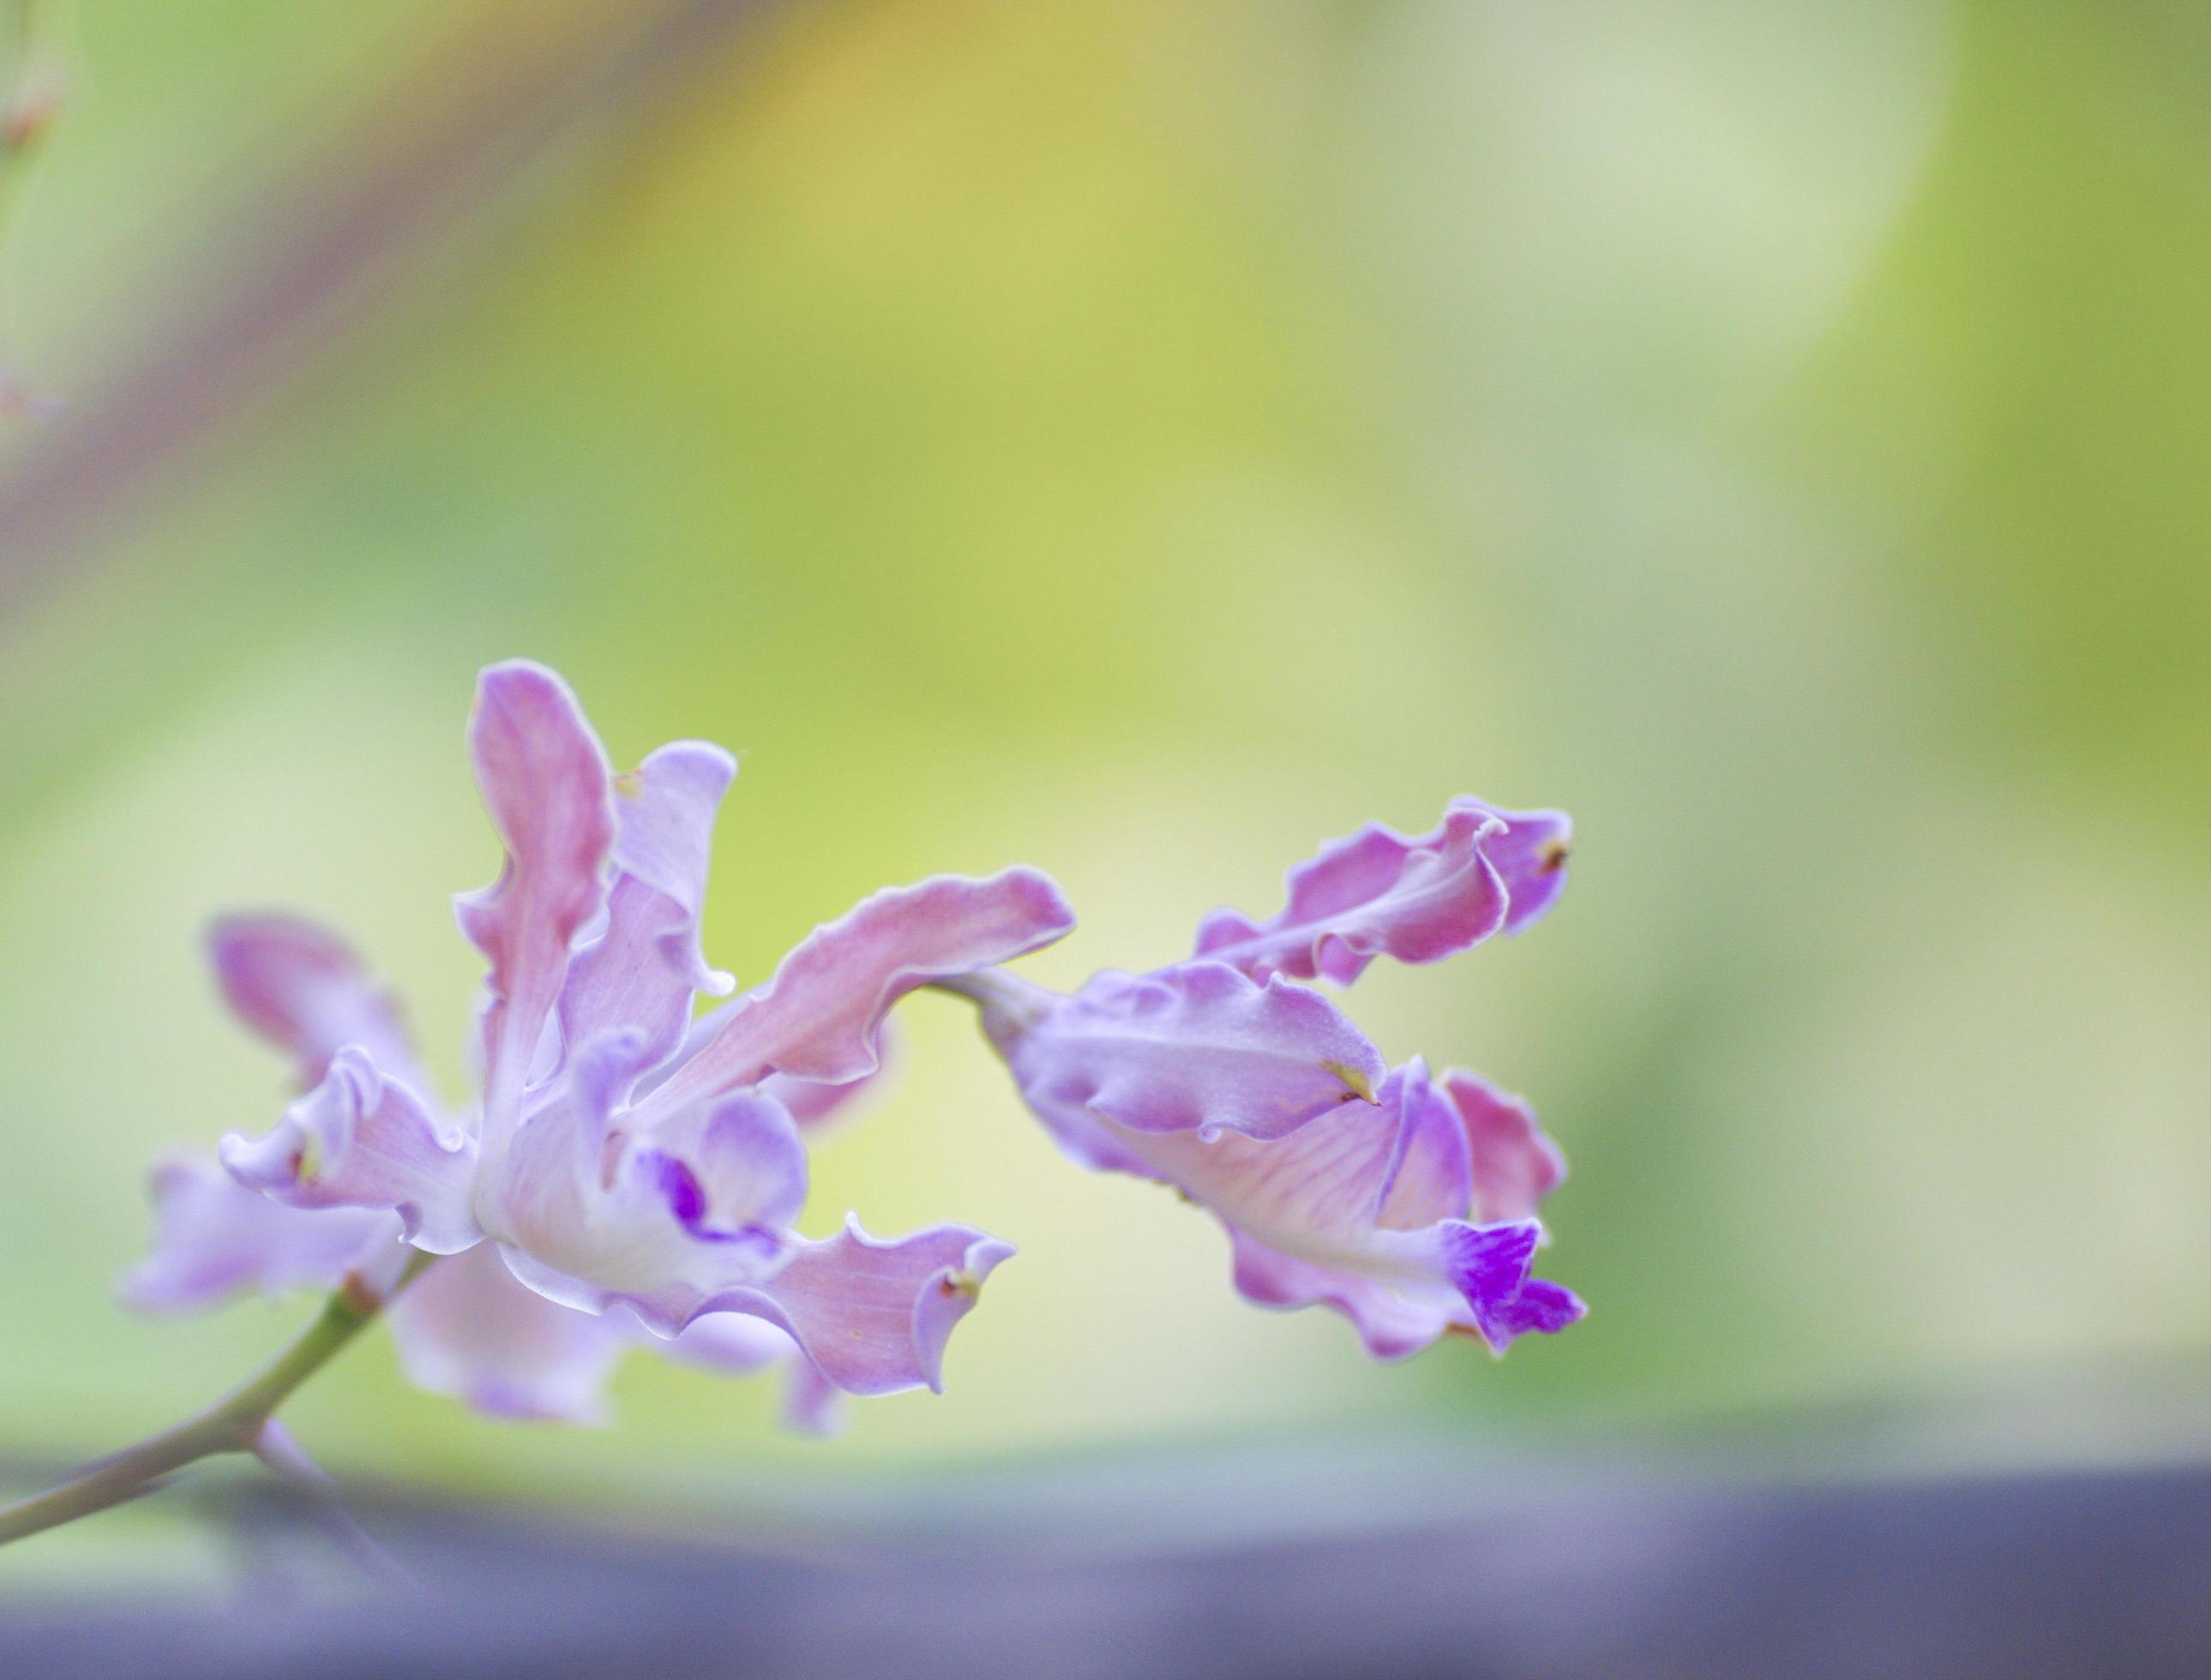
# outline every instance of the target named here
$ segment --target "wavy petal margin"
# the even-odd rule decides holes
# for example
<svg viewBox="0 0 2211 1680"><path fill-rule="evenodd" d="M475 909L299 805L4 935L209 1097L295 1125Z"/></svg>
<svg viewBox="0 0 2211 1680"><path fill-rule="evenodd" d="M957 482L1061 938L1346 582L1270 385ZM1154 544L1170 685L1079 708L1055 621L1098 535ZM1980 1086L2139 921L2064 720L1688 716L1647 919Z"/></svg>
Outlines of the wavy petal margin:
<svg viewBox="0 0 2211 1680"><path fill-rule="evenodd" d="M401 1216L409 1242L433 1254L459 1252L482 1239L472 1211L476 1149L474 1139L445 1135L419 1097L401 1083L385 1078L363 1050L350 1045L335 1055L322 1082L288 1107L276 1127L258 1139L234 1133L223 1138L219 1153L223 1165L239 1183L293 1206L312 1209L350 1206L393 1210Z"/></svg>
<svg viewBox="0 0 2211 1680"><path fill-rule="evenodd" d="M486 1242L431 1266L386 1311L404 1374L418 1388L462 1400L482 1413L501 1419L602 1424L609 1417L605 1391L615 1367L637 1340L617 1320L562 1307L525 1286L511 1273L495 1244Z"/></svg>
<svg viewBox="0 0 2211 1680"><path fill-rule="evenodd" d="M1471 948L1500 932L1517 932L1545 912L1564 888L1572 827L1565 813L1554 811L1511 812L1467 796L1451 801L1434 831L1411 838L1378 823L1324 845L1315 857L1287 872L1286 908L1265 922L1256 922L1231 909L1215 911L1199 926L1195 955L1230 963L1257 981L1275 975L1349 985L1379 955L1408 964L1430 964Z"/></svg>
<svg viewBox="0 0 2211 1680"><path fill-rule="evenodd" d="M1053 999L1040 1017L985 999L984 1024L1033 1107L1084 1111L1137 1133L1239 1133L1258 1139L1281 1138L1348 1103L1372 1103L1386 1070L1379 1053L1324 995L1277 976L1261 985L1227 964L1201 959L1142 976L1106 970L1070 997ZM1030 988L1020 999L1051 996Z"/></svg>
<svg viewBox="0 0 2211 1680"><path fill-rule="evenodd" d="M607 758L571 690L554 672L530 662L515 660L482 672L469 725L469 745L484 802L506 850L506 866L493 885L455 899L455 914L463 934L489 960L483 1032L486 1133L495 1139L512 1128L542 1030L566 979L572 941L604 904L615 828Z"/></svg>
<svg viewBox="0 0 2211 1680"><path fill-rule="evenodd" d="M177 1155L158 1163L148 1175L148 1191L154 1212L155 1235L147 1256L118 1282L118 1296L134 1309L157 1314L203 1310L250 1290L274 1296L299 1290L334 1289L350 1272L373 1273L375 1283L390 1283L407 1255L401 1219L390 1212L350 1207L310 1209L280 1203L241 1185L212 1160Z"/></svg>
<svg viewBox="0 0 2211 1680"><path fill-rule="evenodd" d="M234 914L217 920L209 929L207 946L210 965L223 998L239 1019L254 1033L293 1056L299 1088L306 1090L320 1081L335 1052L348 1044L361 1045L379 1065L412 1084L421 1079L399 1006L343 940L310 921L281 913Z"/></svg>
<svg viewBox="0 0 2211 1680"><path fill-rule="evenodd" d="M893 1241L877 1240L849 1218L845 1230L826 1241L803 1243L772 1277L761 1284L720 1292L703 1303L694 1318L718 1311L736 1311L765 1319L791 1334L827 1381L846 1393L874 1396L920 1387L941 1393L942 1355L952 1328L974 1307L989 1274L1015 1252L1012 1246L966 1226L942 1225Z"/></svg>
<svg viewBox="0 0 2211 1680"><path fill-rule="evenodd" d="M614 778L616 831L612 856L617 875L609 897L604 931L574 957L557 1005L564 1046L570 1051L611 1031L627 1030L636 1034L640 1072L664 1064L685 1040L695 995L725 996L735 986L731 976L707 966L700 943L700 928L714 823L722 800L736 773L736 762L724 750L706 743L687 740L658 748L635 771Z"/></svg>
<svg viewBox="0 0 2211 1680"><path fill-rule="evenodd" d="M1009 962L1064 936L1075 918L1054 882L1037 870L1014 867L986 879L947 876L875 893L835 922L819 928L788 954L768 982L730 1006L718 1032L639 1106L652 1116L709 1096L753 1085L774 1073L833 1085L862 1079L881 1067L880 1032L885 1016L900 998L923 984Z"/></svg>

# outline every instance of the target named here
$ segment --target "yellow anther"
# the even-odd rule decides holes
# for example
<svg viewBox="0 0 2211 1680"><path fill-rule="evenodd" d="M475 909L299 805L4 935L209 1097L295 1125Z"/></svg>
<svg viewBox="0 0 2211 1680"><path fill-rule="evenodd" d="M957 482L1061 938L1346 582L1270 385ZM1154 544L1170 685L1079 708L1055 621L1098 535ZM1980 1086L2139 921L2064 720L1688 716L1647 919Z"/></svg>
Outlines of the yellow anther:
<svg viewBox="0 0 2211 1680"><path fill-rule="evenodd" d="M1372 1085L1361 1070L1344 1063L1325 1060L1321 1065L1343 1084L1350 1092L1361 1100L1371 1104L1378 1102Z"/></svg>

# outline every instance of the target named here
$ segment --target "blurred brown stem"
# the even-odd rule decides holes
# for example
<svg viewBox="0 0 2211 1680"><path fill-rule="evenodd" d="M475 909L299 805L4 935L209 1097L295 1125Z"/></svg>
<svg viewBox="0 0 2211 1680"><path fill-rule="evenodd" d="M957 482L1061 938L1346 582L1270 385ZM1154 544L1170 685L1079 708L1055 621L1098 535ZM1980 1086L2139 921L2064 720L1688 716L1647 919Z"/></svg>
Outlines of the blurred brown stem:
<svg viewBox="0 0 2211 1680"><path fill-rule="evenodd" d="M156 267L166 293L179 272L210 275L182 313L155 312L155 329L123 351L114 369L70 395L66 414L37 437L0 481L0 623L11 617L186 458L232 432L309 371L473 216L537 166L586 140L604 146L668 115L686 92L728 64L730 45L772 9L770 0L598 0L561 11L557 28L517 1L472 8L423 47L415 65L388 78L384 94L230 218L204 219L196 248L167 253ZM455 84L451 65L492 66Z"/></svg>

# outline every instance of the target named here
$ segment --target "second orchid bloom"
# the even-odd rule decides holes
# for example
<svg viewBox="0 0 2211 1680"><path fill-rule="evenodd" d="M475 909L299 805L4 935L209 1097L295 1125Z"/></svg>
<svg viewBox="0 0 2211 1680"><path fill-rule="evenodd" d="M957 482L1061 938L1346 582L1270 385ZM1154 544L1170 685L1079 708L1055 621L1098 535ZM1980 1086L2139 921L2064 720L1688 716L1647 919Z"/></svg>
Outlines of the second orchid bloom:
<svg viewBox="0 0 2211 1680"><path fill-rule="evenodd" d="M1329 846L1289 873L1287 908L1263 924L1221 910L1201 924L1193 958L1142 976L1106 970L1067 997L996 972L946 982L974 999L1027 1104L1066 1153L1082 1165L1160 1180L1216 1214L1231 1235L1236 1287L1248 1300L1273 1308L1325 1304L1348 1316L1374 1357L1405 1357L1452 1330L1475 1333L1499 1353L1522 1333L1563 1330L1585 1311L1574 1294L1530 1272L1544 1234L1536 1210L1564 1175L1564 1162L1525 1104L1468 1073L1433 1079L1420 1059L1386 1072L1380 1054L1309 980L1350 984L1376 957L1430 963L1531 923L1563 890L1571 827L1562 813L1513 813L1463 798L1432 834L1409 839L1377 825Z"/></svg>

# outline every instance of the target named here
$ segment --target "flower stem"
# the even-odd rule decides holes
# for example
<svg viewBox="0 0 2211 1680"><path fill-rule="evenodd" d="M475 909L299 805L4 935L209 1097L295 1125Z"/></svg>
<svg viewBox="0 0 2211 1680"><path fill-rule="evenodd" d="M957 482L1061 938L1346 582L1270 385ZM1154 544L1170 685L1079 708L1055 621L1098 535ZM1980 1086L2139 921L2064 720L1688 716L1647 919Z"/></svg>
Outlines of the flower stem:
<svg viewBox="0 0 2211 1680"><path fill-rule="evenodd" d="M982 1008L987 1023L994 1021L1008 1026L1031 1027L1048 1012L1053 994L1002 969L995 968L938 977L924 983L930 988L965 998Z"/></svg>
<svg viewBox="0 0 2211 1680"><path fill-rule="evenodd" d="M360 1333L435 1256L416 1252L390 1290L379 1295L353 1276L330 1296L316 1320L257 1375L195 1416L82 1469L58 1486L0 1508L0 1546L140 1496L175 1471L200 1459L228 1452L257 1452L264 1426L278 1406Z"/></svg>

